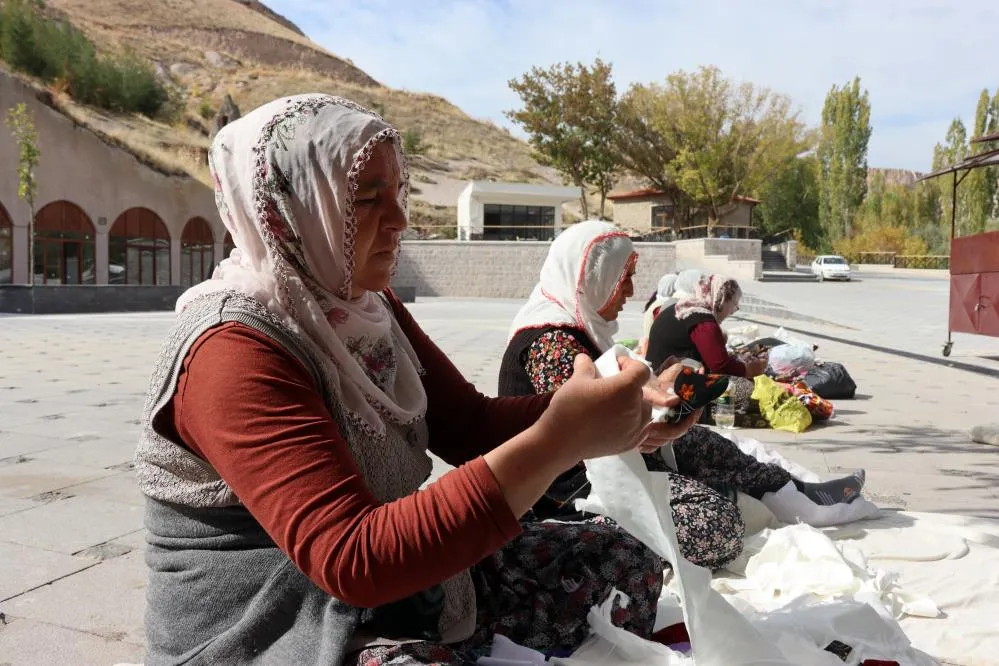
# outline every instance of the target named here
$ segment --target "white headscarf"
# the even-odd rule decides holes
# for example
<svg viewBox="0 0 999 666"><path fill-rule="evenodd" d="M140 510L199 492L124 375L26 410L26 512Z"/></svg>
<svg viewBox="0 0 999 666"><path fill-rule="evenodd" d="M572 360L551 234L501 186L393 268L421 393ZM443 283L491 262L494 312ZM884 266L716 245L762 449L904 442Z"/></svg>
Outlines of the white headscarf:
<svg viewBox="0 0 999 666"><path fill-rule="evenodd" d="M673 293L669 295L673 300L668 304L671 305L678 299L692 296L696 291L699 283L704 275L703 272L697 269L686 269L678 274L675 282L673 286Z"/></svg>
<svg viewBox="0 0 999 666"><path fill-rule="evenodd" d="M541 271L540 280L526 303L516 315L508 337L512 339L520 330L553 326L574 327L585 331L592 342L602 351L611 348L619 324L615 321L608 321L597 313L619 292L631 268L637 261L637 254L628 235L613 225L602 221L584 221L567 228L553 241Z"/></svg>
<svg viewBox="0 0 999 666"><path fill-rule="evenodd" d="M660 278L657 287L656 300L663 301L672 297L674 290L674 286L679 276L675 273L669 273Z"/></svg>
<svg viewBox="0 0 999 666"><path fill-rule="evenodd" d="M425 415L427 403L417 356L384 301L375 292L351 299L351 285L355 263L354 238L357 226L353 201L358 179L374 148L382 141L394 144L405 186L399 196L404 212L408 202L408 175L398 132L375 114L339 97L316 94L283 98L265 105L221 129L209 154L220 215L237 248L215 270L212 279L185 291L177 303L178 312L197 296L231 288L253 297L297 332L312 339L328 356L327 369L350 419L377 439L385 436L383 417L398 423L410 423Z"/></svg>
<svg viewBox="0 0 999 666"><path fill-rule="evenodd" d="M717 318L721 312L725 304L736 298L741 298L742 293L737 281L717 274L701 276L692 295L681 297L676 304L675 314L677 319L684 319L694 313L707 314Z"/></svg>

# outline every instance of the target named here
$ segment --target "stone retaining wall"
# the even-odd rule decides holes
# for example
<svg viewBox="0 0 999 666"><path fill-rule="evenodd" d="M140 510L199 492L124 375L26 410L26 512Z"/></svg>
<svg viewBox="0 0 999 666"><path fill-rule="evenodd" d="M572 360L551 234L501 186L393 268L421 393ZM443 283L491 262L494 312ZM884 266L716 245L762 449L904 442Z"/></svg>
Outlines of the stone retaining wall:
<svg viewBox="0 0 999 666"><path fill-rule="evenodd" d="M462 241L404 241L397 274L392 286L415 287L417 297L434 297L526 298L536 284L550 244L546 242ZM635 281L635 292L640 298L652 293L663 273L676 271L675 251L672 245L663 243L635 243L640 256Z"/></svg>

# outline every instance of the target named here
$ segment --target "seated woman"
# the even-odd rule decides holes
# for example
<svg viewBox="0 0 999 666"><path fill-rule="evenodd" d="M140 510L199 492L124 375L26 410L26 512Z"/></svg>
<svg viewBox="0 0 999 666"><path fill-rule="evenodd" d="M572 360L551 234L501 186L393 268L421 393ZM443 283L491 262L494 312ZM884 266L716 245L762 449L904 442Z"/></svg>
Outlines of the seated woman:
<svg viewBox="0 0 999 666"><path fill-rule="evenodd" d="M567 384L572 376L577 355L598 356L612 346L620 312L633 292L632 280L638 257L628 236L609 223L590 221L567 227L552 244L533 293L515 317L500 368L499 387L500 396L545 394ZM710 429L695 426L660 451L645 457L648 469L667 473L672 493L671 505L681 551L689 561L717 570L735 558L743 548L744 525L733 499L736 490L761 499L792 483L814 503L824 505L850 501L859 495L864 479L863 471L843 479L817 484L801 482L777 465L761 463ZM578 467L561 475L534 509L536 519L583 520L567 499L585 495L588 490L584 471Z"/></svg>
<svg viewBox="0 0 999 666"><path fill-rule="evenodd" d="M688 269L676 274L666 274L659 281L656 292L645 305L643 321L643 339L647 341L653 322L663 309L675 304L680 298L689 297L694 291L703 273L696 269Z"/></svg>
<svg viewBox="0 0 999 666"><path fill-rule="evenodd" d="M738 310L742 293L737 281L717 275L702 276L691 295L680 299L673 305L664 308L654 322L650 331L646 358L656 369L669 357L689 358L703 363L708 372L746 378L752 378L763 373L768 365L765 359L754 359L744 362L727 352L725 336L719 324Z"/></svg>
<svg viewBox="0 0 999 666"><path fill-rule="evenodd" d="M136 464L148 527L147 664L466 664L488 652L496 632L545 653L572 651L590 634L586 614L616 586L632 600L613 614L624 627L644 637L652 633L664 563L634 538L610 525L518 522L558 476L584 459L655 446L676 432L648 425L651 406L639 396L650 374L642 363L622 360L619 376L597 380L592 362L581 356L573 379L555 395L490 400L474 390L387 288L407 222L408 179L399 134L376 115L338 97L305 95L273 101L224 128L213 142L211 161L220 215L237 246L210 280L185 292L151 380ZM432 471L428 449L458 467L420 490Z"/></svg>

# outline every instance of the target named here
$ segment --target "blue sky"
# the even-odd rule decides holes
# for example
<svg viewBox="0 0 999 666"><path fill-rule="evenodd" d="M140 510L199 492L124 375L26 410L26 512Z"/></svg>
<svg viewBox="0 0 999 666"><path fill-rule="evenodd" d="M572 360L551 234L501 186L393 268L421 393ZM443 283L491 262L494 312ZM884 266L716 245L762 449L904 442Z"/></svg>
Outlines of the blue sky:
<svg viewBox="0 0 999 666"><path fill-rule="evenodd" d="M648 0L266 0L272 8L297 23L316 42L341 57L347 58L387 86L442 95L471 115L509 127L502 111L517 107L518 100L506 83L536 65L545 66L564 60L590 62L596 55L613 63L619 92L633 82L661 81L669 72L712 63L729 77L756 83L790 95L808 122L817 124L825 94L833 84L844 84L858 74L871 94L873 132L868 156L871 166L928 170L934 143L941 141L951 120L958 115L970 126L981 89L999 87L999 0L976 0Z"/></svg>

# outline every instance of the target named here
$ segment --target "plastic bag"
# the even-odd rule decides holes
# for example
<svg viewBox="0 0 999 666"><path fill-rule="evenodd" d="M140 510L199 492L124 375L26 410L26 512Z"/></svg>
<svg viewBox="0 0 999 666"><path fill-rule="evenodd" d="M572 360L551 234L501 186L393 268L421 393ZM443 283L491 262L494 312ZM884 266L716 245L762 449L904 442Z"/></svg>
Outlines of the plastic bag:
<svg viewBox="0 0 999 666"><path fill-rule="evenodd" d="M805 377L806 382L816 394L825 399L854 399L857 386L843 365L839 363L826 362L817 364L809 370Z"/></svg>
<svg viewBox="0 0 999 666"><path fill-rule="evenodd" d="M815 366L815 356L811 347L801 344L784 344L771 349L769 353L769 368L775 376L782 378L797 378L805 375Z"/></svg>
<svg viewBox="0 0 999 666"><path fill-rule="evenodd" d="M772 428L800 434L809 428L812 423L812 417L807 408L803 405L785 389L768 376L762 375L754 378L754 389L751 397L759 402L761 412Z"/></svg>
<svg viewBox="0 0 999 666"><path fill-rule="evenodd" d="M806 346L813 350L818 348L809 341L794 336L781 326L774 332L772 337L776 338L782 341L786 344L793 344Z"/></svg>
<svg viewBox="0 0 999 666"><path fill-rule="evenodd" d="M753 324L743 326L729 329L725 331L727 335L727 343L730 348L736 348L744 346L757 339L759 332L758 326Z"/></svg>

